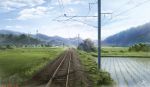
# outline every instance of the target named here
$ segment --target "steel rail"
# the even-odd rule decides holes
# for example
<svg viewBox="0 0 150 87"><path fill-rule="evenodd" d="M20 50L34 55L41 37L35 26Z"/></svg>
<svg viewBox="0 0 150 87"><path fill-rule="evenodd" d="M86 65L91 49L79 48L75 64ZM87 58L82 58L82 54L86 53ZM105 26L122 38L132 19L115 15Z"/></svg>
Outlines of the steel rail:
<svg viewBox="0 0 150 87"><path fill-rule="evenodd" d="M69 82L69 77L71 64L72 54L70 52L70 55L68 67L67 77L66 82L66 86L64 87L70 87L68 86Z"/></svg>
<svg viewBox="0 0 150 87"><path fill-rule="evenodd" d="M52 76L45 87L50 87L52 83L52 82L56 75L59 70L59 69L63 63L66 58L66 57L69 52L69 50L65 55L61 61L59 65L54 72Z"/></svg>

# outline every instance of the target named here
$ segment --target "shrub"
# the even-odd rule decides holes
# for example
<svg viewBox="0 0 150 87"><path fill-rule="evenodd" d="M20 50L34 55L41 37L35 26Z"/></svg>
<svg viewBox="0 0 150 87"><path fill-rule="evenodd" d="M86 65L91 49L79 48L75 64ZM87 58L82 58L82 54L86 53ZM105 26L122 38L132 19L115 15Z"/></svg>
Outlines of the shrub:
<svg viewBox="0 0 150 87"><path fill-rule="evenodd" d="M82 50L88 52L96 52L96 47L95 47L93 42L89 39L85 39L87 40L83 40L85 41L79 45L78 48L80 50Z"/></svg>

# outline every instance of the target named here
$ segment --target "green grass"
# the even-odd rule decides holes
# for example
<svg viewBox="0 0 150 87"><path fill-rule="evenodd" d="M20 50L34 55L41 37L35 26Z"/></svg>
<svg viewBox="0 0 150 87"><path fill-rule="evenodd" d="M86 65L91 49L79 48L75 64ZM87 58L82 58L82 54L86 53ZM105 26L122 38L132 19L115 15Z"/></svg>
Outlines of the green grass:
<svg viewBox="0 0 150 87"><path fill-rule="evenodd" d="M103 57L143 57L150 58L150 52L130 52L128 51L128 47L102 47L102 52L101 53ZM96 52L96 54L97 54L97 53Z"/></svg>
<svg viewBox="0 0 150 87"><path fill-rule="evenodd" d="M111 75L107 72L102 70L100 70L97 68L97 64L95 60L95 58L92 54L94 53L89 53L82 51L78 50L78 51L82 65L84 65L84 67L86 71L86 72L89 76L89 78L92 82L92 86L95 87L103 87L104 85L108 87L112 87L112 84L114 84L114 82L110 76Z"/></svg>
<svg viewBox="0 0 150 87"><path fill-rule="evenodd" d="M64 50L63 48L13 48L15 49L0 50L0 78L4 80L6 79L10 79L12 78L17 79L21 81L31 78L31 76L41 68L47 63L51 60L52 60Z"/></svg>

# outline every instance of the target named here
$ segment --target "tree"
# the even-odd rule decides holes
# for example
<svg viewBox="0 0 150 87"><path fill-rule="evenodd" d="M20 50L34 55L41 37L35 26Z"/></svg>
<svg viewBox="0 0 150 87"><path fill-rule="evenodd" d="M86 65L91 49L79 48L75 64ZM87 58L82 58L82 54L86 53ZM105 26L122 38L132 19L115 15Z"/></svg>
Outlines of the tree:
<svg viewBox="0 0 150 87"><path fill-rule="evenodd" d="M9 45L6 45L7 50L8 49L12 49L13 48Z"/></svg>
<svg viewBox="0 0 150 87"><path fill-rule="evenodd" d="M93 42L89 39L87 39L82 42L84 43L79 44L78 49L88 52L95 52L96 51L96 47L95 47Z"/></svg>
<svg viewBox="0 0 150 87"><path fill-rule="evenodd" d="M130 47L129 46L129 51L134 51L138 52L141 51L146 52L150 51L150 46L148 44L138 43L140 44L136 44Z"/></svg>

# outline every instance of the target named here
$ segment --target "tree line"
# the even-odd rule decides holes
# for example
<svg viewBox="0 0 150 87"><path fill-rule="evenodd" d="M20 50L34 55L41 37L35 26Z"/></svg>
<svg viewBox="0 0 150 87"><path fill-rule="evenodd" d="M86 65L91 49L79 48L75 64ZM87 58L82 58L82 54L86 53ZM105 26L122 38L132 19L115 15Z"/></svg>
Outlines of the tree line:
<svg viewBox="0 0 150 87"><path fill-rule="evenodd" d="M138 43L140 44L136 44L128 48L130 49L127 50L132 51L138 52L141 51L146 52L150 51L150 44Z"/></svg>

